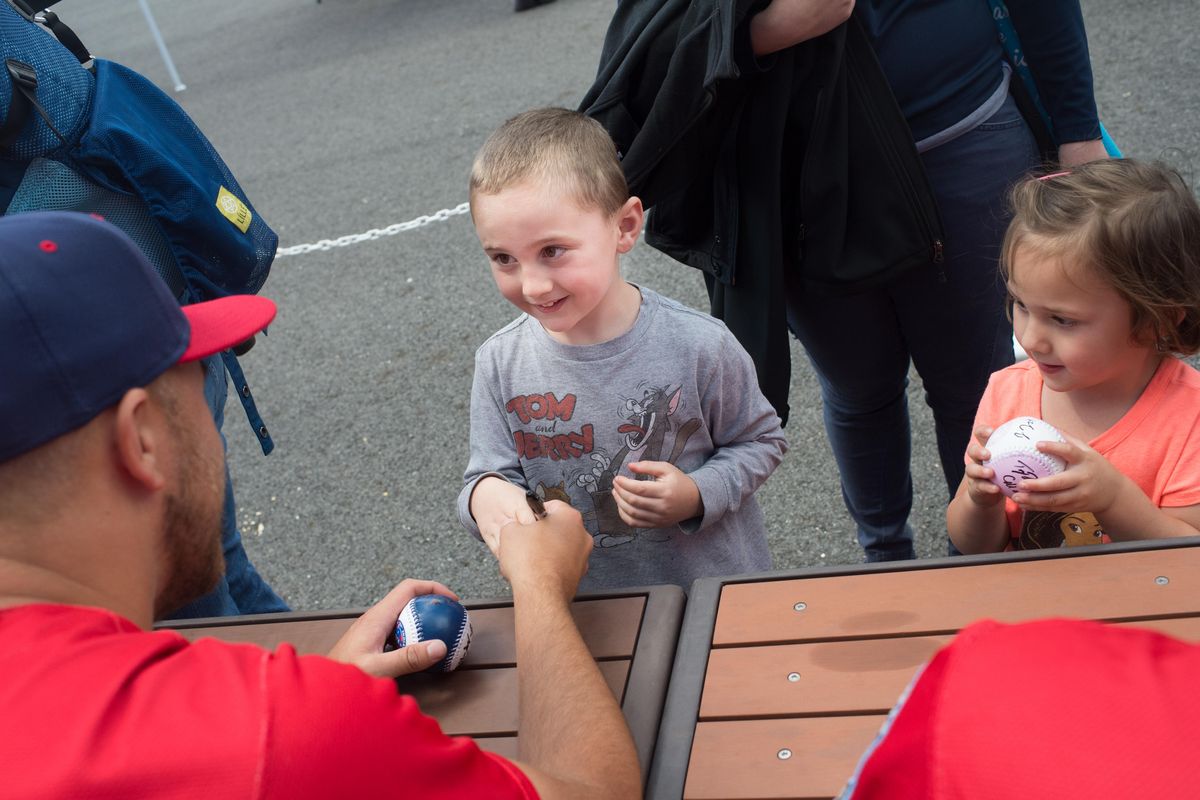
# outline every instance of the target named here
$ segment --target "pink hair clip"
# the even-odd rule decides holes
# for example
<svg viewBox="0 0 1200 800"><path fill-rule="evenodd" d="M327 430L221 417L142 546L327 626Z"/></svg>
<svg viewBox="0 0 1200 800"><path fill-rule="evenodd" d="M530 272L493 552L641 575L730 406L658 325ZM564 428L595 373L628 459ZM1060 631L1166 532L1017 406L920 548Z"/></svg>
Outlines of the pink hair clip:
<svg viewBox="0 0 1200 800"><path fill-rule="evenodd" d="M1044 181L1058 177L1066 176L1070 174L1070 171L1062 171L1053 173L1041 176L1036 180Z"/></svg>

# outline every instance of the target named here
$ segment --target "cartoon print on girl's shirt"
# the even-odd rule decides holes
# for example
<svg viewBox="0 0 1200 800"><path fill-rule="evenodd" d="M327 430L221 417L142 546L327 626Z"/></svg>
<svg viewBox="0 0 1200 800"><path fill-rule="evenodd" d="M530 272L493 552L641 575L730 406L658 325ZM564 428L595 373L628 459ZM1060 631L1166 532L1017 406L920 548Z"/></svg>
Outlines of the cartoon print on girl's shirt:
<svg viewBox="0 0 1200 800"><path fill-rule="evenodd" d="M1111 540L1104 534L1101 524L1091 512L1081 511L1075 512L1026 511L1022 518L1020 535L1013 549L1034 549L1081 546L1104 543Z"/></svg>

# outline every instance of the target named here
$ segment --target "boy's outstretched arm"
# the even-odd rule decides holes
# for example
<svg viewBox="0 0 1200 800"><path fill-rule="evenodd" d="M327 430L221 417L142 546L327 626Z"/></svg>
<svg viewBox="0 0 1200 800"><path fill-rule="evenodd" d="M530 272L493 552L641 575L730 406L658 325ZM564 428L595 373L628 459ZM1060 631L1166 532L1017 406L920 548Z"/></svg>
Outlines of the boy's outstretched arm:
<svg viewBox="0 0 1200 800"><path fill-rule="evenodd" d="M968 554L1003 551L1010 541L1008 522L1005 514L1004 497L998 486L991 482L993 471L981 463L991 457L984 444L993 431L991 427L982 425L975 428L967 453L969 459L963 480L946 513L947 530L953 543L963 553Z"/></svg>
<svg viewBox="0 0 1200 800"><path fill-rule="evenodd" d="M533 522L534 516L525 499L526 479L508 427L504 404L495 393L499 384L495 365L477 353L470 405L469 460L464 473L464 483L457 500L457 510L460 521L467 530L485 542L495 555L500 527L510 521Z"/></svg>
<svg viewBox="0 0 1200 800"><path fill-rule="evenodd" d="M482 477L475 485L469 499L470 512L478 527L480 536L494 554L498 554L500 530L508 523L515 522L526 524L534 522L536 518L526 499L526 490L497 475L489 475Z"/></svg>

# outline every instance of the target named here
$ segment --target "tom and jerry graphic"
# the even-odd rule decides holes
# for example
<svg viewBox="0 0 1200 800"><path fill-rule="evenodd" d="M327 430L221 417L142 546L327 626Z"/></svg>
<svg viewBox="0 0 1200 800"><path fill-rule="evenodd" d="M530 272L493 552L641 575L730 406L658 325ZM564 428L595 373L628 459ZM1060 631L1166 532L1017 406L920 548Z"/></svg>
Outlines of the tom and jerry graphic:
<svg viewBox="0 0 1200 800"><path fill-rule="evenodd" d="M627 460L666 461L674 465L701 424L699 416L678 420L682 388L639 384L634 397L621 398L617 413L607 420L575 420L579 398L569 393L560 398L553 393L520 395L507 400L506 409L513 418L513 439L519 459L530 467L526 472L535 492L544 499L565 499L580 510L598 548L618 546L640 538L664 542L669 536L666 531L632 528L621 519L612 492L613 480ZM560 478L547 480L545 466L558 466ZM616 447L611 451L602 444L611 443Z"/></svg>

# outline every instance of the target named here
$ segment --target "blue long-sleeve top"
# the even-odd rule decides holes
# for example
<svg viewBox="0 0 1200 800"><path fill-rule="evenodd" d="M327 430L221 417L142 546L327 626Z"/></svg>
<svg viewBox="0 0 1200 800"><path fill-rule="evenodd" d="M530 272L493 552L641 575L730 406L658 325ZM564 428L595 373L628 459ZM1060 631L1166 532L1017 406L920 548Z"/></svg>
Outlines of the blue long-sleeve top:
<svg viewBox="0 0 1200 800"><path fill-rule="evenodd" d="M952 126L982 105L1000 84L1003 55L988 0L858 0L854 11L865 28L896 97L917 141ZM1079 0L1006 0L1010 14L1060 143L1096 139L1100 136L1086 35Z"/></svg>

